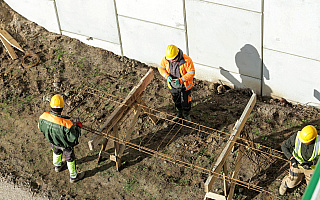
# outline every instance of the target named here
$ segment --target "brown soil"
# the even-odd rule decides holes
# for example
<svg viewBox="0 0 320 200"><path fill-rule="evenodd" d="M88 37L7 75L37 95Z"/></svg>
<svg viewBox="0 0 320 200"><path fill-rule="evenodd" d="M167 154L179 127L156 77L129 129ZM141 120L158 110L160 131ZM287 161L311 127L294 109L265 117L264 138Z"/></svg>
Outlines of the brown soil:
<svg viewBox="0 0 320 200"><path fill-rule="evenodd" d="M208 175L157 158L127 147L122 161L123 167L120 173L116 171L114 162L104 159L98 166L96 162L99 150L89 151L87 141L94 135L84 130L79 145L75 148L79 170L86 171L85 179L75 184L69 184L67 169L57 175L53 170L51 158L52 152L48 143L37 127L38 116L49 109L48 99L55 93L62 93L67 101L66 112L71 110L74 104L69 104L84 86L91 86L123 99L147 72L150 67L138 61L119 56L105 50L89 46L75 39L52 33L12 11L4 2L0 0L0 27L8 31L26 51L36 53L40 58L39 64L31 68L24 68L21 63L24 54L16 50L19 59L12 60L2 45L0 45L0 142L0 174L5 180L30 189L34 194L44 196L50 199L202 199L205 195L203 185ZM279 150L282 143L291 135L307 124L320 125L320 111L313 107L292 104L274 99L260 97L243 130L254 142ZM217 90L218 84L195 79L193 91L193 105L191 117L194 122L226 133L230 132L236 121L241 115L251 95L251 90L229 89L218 94ZM273 195L266 195L241 186L236 187L234 199L256 199L277 198L280 181L287 172L288 167L285 161L249 151L243 159L244 166L240 170L239 179L263 187ZM160 150L165 153L175 153L182 146L191 144L191 150L184 155L186 159L202 166L210 166L224 146L225 141L215 138L211 135L201 134L182 128L177 136L167 146L163 145ZM148 107L173 115L174 111L171 97L163 79L155 69L155 77L144 92L143 97ZM154 150L172 127L173 123L160 122L161 129L156 129L152 123L144 123L148 118L144 115L138 121L140 129L132 141L137 141L142 138L152 139L148 147ZM307 185L303 182L299 187L290 190L282 199L300 199ZM105 119L114 110L113 106L103 108L100 118ZM220 179L214 187L214 192L223 193L223 185ZM228 160L231 170L237 153L233 152ZM274 154L284 158L279 152ZM89 119L84 125L90 125Z"/></svg>

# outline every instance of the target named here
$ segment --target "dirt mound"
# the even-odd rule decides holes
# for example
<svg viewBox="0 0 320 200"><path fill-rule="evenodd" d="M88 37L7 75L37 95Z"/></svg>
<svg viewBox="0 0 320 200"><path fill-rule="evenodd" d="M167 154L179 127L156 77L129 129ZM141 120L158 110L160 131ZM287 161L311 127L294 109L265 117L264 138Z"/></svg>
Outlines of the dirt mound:
<svg viewBox="0 0 320 200"><path fill-rule="evenodd" d="M147 72L150 67L138 61L119 56L105 50L89 46L75 39L49 32L36 24L25 19L11 10L4 2L0 0L0 27L8 31L26 51L36 53L40 58L39 64L31 68L22 68L21 61L23 53L16 51L20 59L12 61L4 47L0 46L0 142L0 170L3 177L16 184L29 188L32 192L37 193L52 199L195 199L201 199L205 196L203 185L207 176L147 155L132 149L127 149L123 161L123 168L121 172L117 172L113 163L106 159L97 166L96 161L99 151L88 151L87 141L93 136L85 132L80 139L80 144L75 148L78 166L82 171L86 171L85 179L73 185L69 184L67 169L57 175L53 170L51 158L52 152L48 143L37 127L38 118L44 111L49 110L48 100L57 92L63 94L68 103L84 86L92 86L124 99L128 93ZM320 126L320 113L318 109L281 102L275 99L265 98L260 97L244 128L243 132L250 136L254 142L279 150L282 142L306 124L312 124ZM241 115L251 95L250 90L228 89L218 94L218 84L196 80L193 90L193 106L191 116L194 122L222 131L229 132L236 121ZM263 158L256 171L242 170L239 176L241 180L250 181L266 188L276 194L281 180L285 173L287 168L281 168L285 163L284 161L270 162L270 158ZM143 97L149 107L174 115L174 108L169 92L163 79L155 69L155 77L144 93ZM214 139L204 135L190 134L181 136L167 147L164 151L175 151L179 146L192 143L195 150L200 152L203 144L212 143ZM239 199L257 199L266 198L262 195L237 185L235 195ZM223 148L223 143L212 147L200 156L205 157L208 163L216 151ZM290 192L285 198L300 198L305 187L305 183ZM147 126L140 132L147 135L151 133L154 128ZM222 184L215 186L215 192L221 193L223 188ZM156 143L162 139L160 135L152 140ZM198 155L190 153L189 157L196 159ZM255 158L247 159L248 164L254 162ZM110 108L109 113L115 108Z"/></svg>

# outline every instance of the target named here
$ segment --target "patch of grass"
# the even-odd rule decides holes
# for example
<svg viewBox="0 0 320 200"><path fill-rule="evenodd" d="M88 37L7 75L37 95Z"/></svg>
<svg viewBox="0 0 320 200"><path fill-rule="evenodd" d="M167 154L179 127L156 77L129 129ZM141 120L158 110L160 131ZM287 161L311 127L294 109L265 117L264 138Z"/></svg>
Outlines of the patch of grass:
<svg viewBox="0 0 320 200"><path fill-rule="evenodd" d="M257 127L254 127L253 131L252 129L252 134L256 135L260 135L260 132Z"/></svg>
<svg viewBox="0 0 320 200"><path fill-rule="evenodd" d="M202 148L199 153L200 156L203 156L207 150L207 146L206 148Z"/></svg>
<svg viewBox="0 0 320 200"><path fill-rule="evenodd" d="M266 119L265 122L268 123L272 123L273 120L271 119Z"/></svg>
<svg viewBox="0 0 320 200"><path fill-rule="evenodd" d="M31 102L34 98L34 96L33 95L29 95L25 98L27 102Z"/></svg>
<svg viewBox="0 0 320 200"><path fill-rule="evenodd" d="M72 65L79 67L80 68L84 68L84 60L87 58L85 57L81 58L80 58Z"/></svg>
<svg viewBox="0 0 320 200"><path fill-rule="evenodd" d="M255 122L256 114L255 112L252 112L249 116L247 120L249 122Z"/></svg>
<svg viewBox="0 0 320 200"><path fill-rule="evenodd" d="M16 69L16 68L12 70L11 73L13 76L16 76L22 73L23 72L19 69Z"/></svg>
<svg viewBox="0 0 320 200"><path fill-rule="evenodd" d="M131 193L135 187L137 184L138 186L138 183L136 179L130 179L126 182L126 186L125 184L124 189L129 193Z"/></svg>
<svg viewBox="0 0 320 200"><path fill-rule="evenodd" d="M293 127L297 125L296 124L293 120L292 122L288 122L284 125L286 129L287 128L288 129Z"/></svg>
<svg viewBox="0 0 320 200"><path fill-rule="evenodd" d="M184 186L189 185L189 179L183 178L178 181L179 185Z"/></svg>

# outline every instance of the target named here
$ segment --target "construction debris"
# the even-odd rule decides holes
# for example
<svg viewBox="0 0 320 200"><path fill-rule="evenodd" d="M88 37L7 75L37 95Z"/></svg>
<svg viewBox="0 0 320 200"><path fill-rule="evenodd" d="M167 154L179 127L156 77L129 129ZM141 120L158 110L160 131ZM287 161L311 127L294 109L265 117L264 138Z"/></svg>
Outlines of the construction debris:
<svg viewBox="0 0 320 200"><path fill-rule="evenodd" d="M14 51L14 49L10 46L12 46L23 52L25 52L24 51L20 45L18 43L8 32L4 30L0 30L0 39L3 44L8 52L10 56L13 60L17 59L18 57Z"/></svg>
<svg viewBox="0 0 320 200"><path fill-rule="evenodd" d="M40 58L37 54L33 53L29 53L25 55L22 60L22 66L26 68L30 68L36 65L40 62ZM32 64L26 64L27 57L28 59L31 58L31 60L32 61L27 61ZM37 60L34 62L32 62L33 59L32 58L34 58Z"/></svg>

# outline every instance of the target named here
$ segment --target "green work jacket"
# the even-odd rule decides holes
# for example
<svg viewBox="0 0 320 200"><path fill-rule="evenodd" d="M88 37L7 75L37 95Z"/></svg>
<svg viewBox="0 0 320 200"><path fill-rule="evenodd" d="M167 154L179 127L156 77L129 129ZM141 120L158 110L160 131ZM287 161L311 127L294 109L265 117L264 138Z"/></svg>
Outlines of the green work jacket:
<svg viewBox="0 0 320 200"><path fill-rule="evenodd" d="M59 115L52 112L44 112L39 118L39 122L38 126L40 131L44 134L45 138L51 143L57 146L65 148L70 147L72 147L78 144L78 139L81 134L81 128L75 124L72 123L67 116Z"/></svg>

